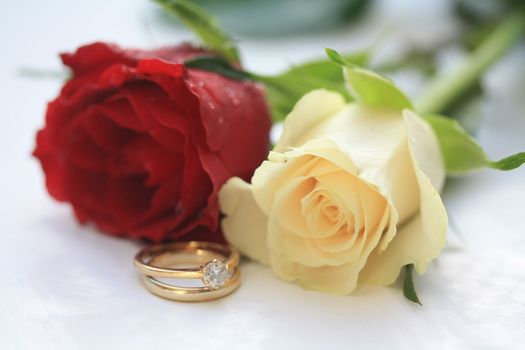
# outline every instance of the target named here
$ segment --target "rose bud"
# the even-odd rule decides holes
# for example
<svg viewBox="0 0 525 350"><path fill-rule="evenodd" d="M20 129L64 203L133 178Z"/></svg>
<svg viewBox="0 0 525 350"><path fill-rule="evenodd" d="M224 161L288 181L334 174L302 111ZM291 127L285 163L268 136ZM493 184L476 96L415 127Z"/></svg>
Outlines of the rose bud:
<svg viewBox="0 0 525 350"><path fill-rule="evenodd" d="M72 69L73 76L63 87L59 96L48 105L45 127L38 132L34 154L40 161L45 174L47 189L56 200L70 202L79 223L95 223L99 229L109 234L157 241L181 239L222 240L218 226L219 212L217 193L223 183L234 175L248 180L267 154L269 129L271 122L263 90L253 82L233 80L212 72L184 67L184 61L211 53L186 45L150 50L126 50L102 42L80 47L75 53L61 55L63 63Z"/></svg>
<svg viewBox="0 0 525 350"><path fill-rule="evenodd" d="M304 288L339 294L349 294L360 284L389 285L397 279L404 264L414 264L417 272L423 273L431 260L438 256L444 244L448 225L447 215L439 194L445 178L445 167L437 138L430 126L410 109L370 106L357 102L346 103L341 94L324 90L315 90L302 97L285 121L282 135L270 156L256 171L250 185L238 178L230 179L220 192L221 207L226 216L222 223L226 239L247 256L271 266L276 275L286 280L299 282ZM372 96L389 97L383 85L380 95L372 94L372 89L365 90Z"/></svg>

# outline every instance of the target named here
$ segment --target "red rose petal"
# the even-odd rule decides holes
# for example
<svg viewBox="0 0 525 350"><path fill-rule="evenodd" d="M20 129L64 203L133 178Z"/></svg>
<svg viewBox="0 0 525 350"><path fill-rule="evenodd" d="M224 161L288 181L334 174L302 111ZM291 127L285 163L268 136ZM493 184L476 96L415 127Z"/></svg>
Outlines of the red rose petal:
<svg viewBox="0 0 525 350"><path fill-rule="evenodd" d="M162 184L163 183L171 178L178 177L182 173L184 165L184 159L181 154L175 153L167 149L158 143L153 139L148 137L144 137L138 146L137 155L148 175L147 184L150 185ZM179 142L179 149L182 149L182 145L184 144L184 138L178 135L178 137L171 142Z"/></svg>
<svg viewBox="0 0 525 350"><path fill-rule="evenodd" d="M219 152L222 161L228 169L244 179L249 180L255 168L260 164L260 160L266 157L268 150L264 147L242 147L248 144L267 145L269 132L271 125L269 114L261 114L260 111L267 110L266 103L258 86L252 83L236 81L208 72L193 70L189 70L188 77L188 85L192 92L200 99L200 113L207 137L207 143L212 150ZM222 129L220 133L214 132L218 129Z"/></svg>
<svg viewBox="0 0 525 350"><path fill-rule="evenodd" d="M115 63L125 63L132 66L137 60L131 55L127 55L125 50L120 49L118 46L111 44L97 42L92 44L83 46L77 49L75 53L71 54L67 53L61 54L62 62L67 66L71 67L76 76L93 70L99 69Z"/></svg>
<svg viewBox="0 0 525 350"><path fill-rule="evenodd" d="M163 90L154 85L149 84L141 86L132 86L126 89L125 93L133 108L143 124L145 129L149 135L167 148L175 152L180 152L180 144L178 140L180 133L172 128L167 128L159 123L154 116L160 113L170 113L169 109L165 111L162 109L165 103L172 106L176 106L169 101L161 102L162 100L167 98ZM180 127L177 129L186 133L191 133L191 131L185 129L186 123L181 119ZM171 113L171 117L176 120L178 116L175 108Z"/></svg>
<svg viewBox="0 0 525 350"><path fill-rule="evenodd" d="M158 59L144 59L138 63L137 68L137 74L144 74L149 75L151 74L163 76L169 76L177 78L183 76L185 68L182 62L178 63L168 62L164 62Z"/></svg>
<svg viewBox="0 0 525 350"><path fill-rule="evenodd" d="M146 174L115 179L110 177L107 185L106 198L108 209L111 213L117 224L121 227L123 232L127 232L132 227L141 221L144 214L149 208L151 199L155 192L156 188L146 186Z"/></svg>
<svg viewBox="0 0 525 350"><path fill-rule="evenodd" d="M67 160L87 170L103 172L108 169L108 154L92 140L88 133L82 127L82 118L77 118L71 126L65 130L62 136L64 148L61 150L64 156ZM84 113L82 117L86 116Z"/></svg>
<svg viewBox="0 0 525 350"><path fill-rule="evenodd" d="M61 154L55 147L53 143L54 138L50 129L43 129L37 133L37 146L33 154L40 160L43 170L46 175L46 187L51 195L58 200L64 201L69 200L64 186L65 180L65 162L64 158Z"/></svg>
<svg viewBox="0 0 525 350"><path fill-rule="evenodd" d="M123 128L139 132L145 131L144 125L138 116L127 98L121 94L117 94L97 105L98 110L114 122Z"/></svg>
<svg viewBox="0 0 525 350"><path fill-rule="evenodd" d="M132 140L138 134L129 129L120 127L109 118L96 106L93 106L86 109L85 114L87 115L82 120L82 127L90 137L98 146L111 154L117 151Z"/></svg>
<svg viewBox="0 0 525 350"><path fill-rule="evenodd" d="M105 218L109 218L111 214L107 209L105 200L107 188L107 182L108 176L101 172L96 172L88 170L73 163L68 163L64 168L64 186L68 199L74 207L85 208L96 214L91 219Z"/></svg>

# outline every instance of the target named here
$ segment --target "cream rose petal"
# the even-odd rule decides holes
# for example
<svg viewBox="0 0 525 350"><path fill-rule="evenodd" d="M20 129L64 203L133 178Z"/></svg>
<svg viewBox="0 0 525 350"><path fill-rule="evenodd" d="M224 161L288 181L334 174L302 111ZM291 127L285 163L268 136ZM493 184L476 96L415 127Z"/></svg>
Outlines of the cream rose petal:
<svg viewBox="0 0 525 350"><path fill-rule="evenodd" d="M417 182L408 149L406 128L402 115L398 112L371 108L358 105L348 105L333 117L319 124L311 130L310 138L316 135L323 135L323 138L333 141L339 148L355 165L359 170L359 177L366 182L376 185L381 193L386 196L396 209L400 222L404 222L416 213L419 207L419 193L415 190Z"/></svg>
<svg viewBox="0 0 525 350"><path fill-rule="evenodd" d="M267 216L271 216L274 199L278 191L296 176L312 176L332 171L333 167L323 163L322 166L315 166L309 162L316 157L325 159L340 169L345 170L353 174L357 174L357 169L352 162L338 147L333 141L327 140L318 140L314 139L309 141L299 148L289 151L285 153L271 152L268 161L263 162L260 167L256 170L252 179L252 187L254 198L262 210Z"/></svg>
<svg viewBox="0 0 525 350"><path fill-rule="evenodd" d="M430 179L434 179L434 183L438 186L442 183L445 174L439 149L432 131L421 118L409 111L404 113L404 118L407 128L410 153L413 161L419 187L421 207L419 213L411 220L399 228L397 234L384 251L376 250L371 256L360 276L360 282L367 284L387 285L393 283L397 278L402 267L407 264L415 264L416 271L421 274L426 271L428 263L438 256L445 242L448 225L448 219L446 210L438 193ZM425 166L424 171L420 164Z"/></svg>
<svg viewBox="0 0 525 350"><path fill-rule="evenodd" d="M403 111L404 120L408 131L411 156L418 165L420 169L430 181L436 190L440 191L444 183L446 175L446 171L444 161L439 146L439 142L435 133L429 125L411 110L407 109Z"/></svg>
<svg viewBox="0 0 525 350"><path fill-rule="evenodd" d="M305 220L301 213L301 200L312 190L315 185L315 180L301 176L293 178L289 183L282 186L277 193L274 200L272 213L283 227L287 230L298 235L311 236L309 229Z"/></svg>
<svg viewBox="0 0 525 350"><path fill-rule="evenodd" d="M381 238L382 231L377 231L380 225L384 228L385 224L380 224L385 212L390 210L384 197L383 197L368 185L362 182L356 184L357 192L353 195L360 203L355 216L362 217L363 225L358 228L353 238L357 238L356 240L350 239L346 242L340 244L345 248L339 251L327 251L321 248L320 242L316 241L317 248L313 254L327 265L341 265L367 257L375 247L377 241Z"/></svg>
<svg viewBox="0 0 525 350"><path fill-rule="evenodd" d="M253 259L265 264L269 264L269 257L267 241L267 216L264 214L256 203L253 197L251 186L238 177L234 177L224 185L219 193L219 199L221 210L226 216L222 221L222 227L226 240L243 254Z"/></svg>
<svg viewBox="0 0 525 350"><path fill-rule="evenodd" d="M271 252L271 263L274 273L283 279L291 281L297 280L301 286L307 289L311 289L329 293L345 295L351 293L357 286L359 272L365 264L368 256L377 243L384 229L390 215L388 207L374 231L368 234L372 237L365 247L362 255L358 261L336 266L332 266L310 267L290 261L283 256L283 248L280 244L279 240L273 240L279 236L274 231L270 230L269 241L269 248Z"/></svg>
<svg viewBox="0 0 525 350"><path fill-rule="evenodd" d="M391 157L392 153L400 143L405 133L403 120L399 113L395 112L368 108L360 105L351 104L344 107L335 115L311 128L305 138L309 140L320 138L333 141L337 146L353 163L360 170L377 169L388 161Z"/></svg>
<svg viewBox="0 0 525 350"><path fill-rule="evenodd" d="M331 117L344 107L345 101L341 94L322 89L318 89L305 94L296 104L294 108L286 118L284 122L283 132L279 140L274 148L275 152L284 152L290 147L300 146L308 140L303 137L309 133L309 130L313 128L322 121Z"/></svg>
<svg viewBox="0 0 525 350"><path fill-rule="evenodd" d="M340 209L344 209L347 208L354 217L355 230L358 231L364 223L361 222L363 218L363 208L361 205L359 194L359 181L357 177L351 174L346 173L342 171L322 175L316 177L317 181L330 191L333 199L339 204Z"/></svg>

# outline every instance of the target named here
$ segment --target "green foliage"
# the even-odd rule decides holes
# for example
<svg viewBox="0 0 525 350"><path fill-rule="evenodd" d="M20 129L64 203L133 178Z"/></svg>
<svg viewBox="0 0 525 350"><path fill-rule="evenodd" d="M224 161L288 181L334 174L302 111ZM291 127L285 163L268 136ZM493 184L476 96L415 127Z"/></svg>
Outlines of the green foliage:
<svg viewBox="0 0 525 350"><path fill-rule="evenodd" d="M330 60L334 61L333 62L338 64L342 66L347 66L348 62L336 51L333 49L329 48L325 48L325 52Z"/></svg>
<svg viewBox="0 0 525 350"><path fill-rule="evenodd" d="M153 0L157 3L167 12L174 15L179 18L184 25L198 35L206 46L211 49L224 56L229 61L237 64L240 60L237 49L232 38L227 35L218 25L213 17L209 15L200 7L188 0Z"/></svg>
<svg viewBox="0 0 525 350"><path fill-rule="evenodd" d="M432 127L437 135L445 162L447 173L454 175L460 175L479 168L488 167L501 170L511 170L520 166L525 162L525 152L518 153L498 161L491 161L476 140L466 132L456 120L448 118L442 116L432 115L424 118Z"/></svg>
<svg viewBox="0 0 525 350"><path fill-rule="evenodd" d="M422 304L419 299L416 292L414 285L413 278L413 269L414 265L410 264L405 266L405 278L403 288L403 293L405 297L406 298L411 301L411 302L416 303L422 306Z"/></svg>
<svg viewBox="0 0 525 350"><path fill-rule="evenodd" d="M317 59L300 65L294 66L279 75L273 76L254 75L254 79L258 80L265 84L268 99L274 120L279 121L283 120L302 96L308 92L316 89L323 88L341 93L348 100L352 99L346 87L340 65L325 59ZM350 62L354 64L364 65L368 62L369 52L359 52L359 53L348 55L343 58L346 62Z"/></svg>
<svg viewBox="0 0 525 350"><path fill-rule="evenodd" d="M511 170L519 167L523 164L525 163L525 152L521 152L507 157L498 161L492 161L488 163L488 166L495 169L502 170Z"/></svg>
<svg viewBox="0 0 525 350"><path fill-rule="evenodd" d="M412 108L412 104L408 97L403 92L397 88L393 82L385 77L371 71L357 67L348 67L345 69L346 79L351 95L359 102L372 107L387 108L397 110L402 110L406 108Z"/></svg>
<svg viewBox="0 0 525 350"><path fill-rule="evenodd" d="M344 73L349 91L353 98L357 101L368 106L382 108L401 110L405 108L412 108L412 103L404 93L396 87L391 80L372 71L362 68L357 65L347 61L338 53L332 49L325 49L328 56L332 61L344 67Z"/></svg>

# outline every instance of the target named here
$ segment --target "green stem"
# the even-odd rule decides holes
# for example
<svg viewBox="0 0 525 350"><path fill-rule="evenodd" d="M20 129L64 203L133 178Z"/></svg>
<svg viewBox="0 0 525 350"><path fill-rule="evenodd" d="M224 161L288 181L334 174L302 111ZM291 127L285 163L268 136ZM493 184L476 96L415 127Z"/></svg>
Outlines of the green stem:
<svg viewBox="0 0 525 350"><path fill-rule="evenodd" d="M486 70L512 47L521 37L525 30L525 17L523 11L518 10L506 16L490 36L470 55L461 63L457 69L445 75L437 76L423 94L416 100L416 110L422 114L427 114L444 112L450 106L463 94L475 85Z"/></svg>

